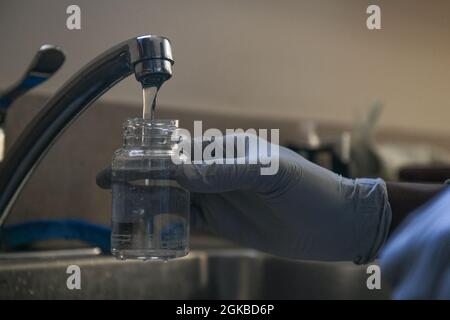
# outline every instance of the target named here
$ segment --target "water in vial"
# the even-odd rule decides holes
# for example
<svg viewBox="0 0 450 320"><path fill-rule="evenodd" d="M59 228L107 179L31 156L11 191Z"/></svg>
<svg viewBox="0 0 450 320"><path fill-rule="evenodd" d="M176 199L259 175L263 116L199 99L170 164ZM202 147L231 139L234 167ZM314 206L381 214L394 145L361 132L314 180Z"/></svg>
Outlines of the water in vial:
<svg viewBox="0 0 450 320"><path fill-rule="evenodd" d="M158 180L152 179L134 180L128 171L114 171L112 190L114 194L112 208L112 229L111 246L115 255L122 259L135 258L144 260L151 259L167 259L185 255L188 247L188 236L189 192L181 187L175 180Z"/></svg>

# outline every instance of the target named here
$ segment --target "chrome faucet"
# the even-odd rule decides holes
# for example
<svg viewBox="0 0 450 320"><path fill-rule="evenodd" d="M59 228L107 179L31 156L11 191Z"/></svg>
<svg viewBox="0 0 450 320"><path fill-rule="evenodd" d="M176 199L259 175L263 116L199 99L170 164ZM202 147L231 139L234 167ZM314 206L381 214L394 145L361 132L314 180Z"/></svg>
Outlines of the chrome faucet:
<svg viewBox="0 0 450 320"><path fill-rule="evenodd" d="M36 166L59 136L72 122L79 115L103 94L120 81L134 72L137 81L144 87L154 86L159 87L171 77L173 61L170 43L168 39L160 36L146 35L128 40L119 44L100 55L88 64L63 85L61 89L49 100L45 106L30 123L9 151L0 167L0 228L4 223L15 200Z"/></svg>

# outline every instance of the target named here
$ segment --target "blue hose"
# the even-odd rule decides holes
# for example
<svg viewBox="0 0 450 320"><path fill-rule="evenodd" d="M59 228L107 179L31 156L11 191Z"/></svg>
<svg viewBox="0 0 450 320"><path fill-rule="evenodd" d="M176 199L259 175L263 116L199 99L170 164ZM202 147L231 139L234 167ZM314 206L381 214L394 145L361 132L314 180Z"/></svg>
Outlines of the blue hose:
<svg viewBox="0 0 450 320"><path fill-rule="evenodd" d="M14 248L30 244L35 242L49 240L57 239L78 240L83 241L93 246L100 247L103 252L110 252L110 241L111 229L105 226L94 224L78 219L64 219L62 220L36 220L4 227L0 232L2 246L8 248Z"/></svg>

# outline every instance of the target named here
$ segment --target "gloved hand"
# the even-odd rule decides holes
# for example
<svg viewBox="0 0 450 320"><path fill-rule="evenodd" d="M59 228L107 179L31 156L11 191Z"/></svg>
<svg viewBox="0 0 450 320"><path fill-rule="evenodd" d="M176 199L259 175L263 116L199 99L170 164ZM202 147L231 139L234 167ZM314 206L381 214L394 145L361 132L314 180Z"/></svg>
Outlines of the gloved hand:
<svg viewBox="0 0 450 320"><path fill-rule="evenodd" d="M365 263L374 258L387 235L390 223L391 213L384 181L380 179L346 179L308 161L296 153L284 147L279 147L279 171L274 175L261 175L262 164L182 164L176 174L176 178L179 184L191 191L191 212L194 216L195 225L206 228L215 233L244 245L274 254L291 258L334 261L341 260L351 260L357 263ZM97 182L100 186L107 187L107 171L98 176ZM246 139L244 134L234 137L226 136L226 141L232 141L237 145L239 140ZM246 155L247 160L255 154Z"/></svg>
<svg viewBox="0 0 450 320"><path fill-rule="evenodd" d="M392 287L393 291L393 297L397 299L450 299L450 187L435 199L409 216L390 238L380 255L381 263L381 276L386 278Z"/></svg>

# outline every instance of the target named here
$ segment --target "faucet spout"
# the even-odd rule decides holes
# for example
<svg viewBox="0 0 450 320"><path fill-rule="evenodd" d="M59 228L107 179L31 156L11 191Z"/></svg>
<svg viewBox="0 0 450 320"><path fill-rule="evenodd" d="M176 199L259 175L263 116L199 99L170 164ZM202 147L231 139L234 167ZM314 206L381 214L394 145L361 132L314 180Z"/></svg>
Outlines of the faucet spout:
<svg viewBox="0 0 450 320"><path fill-rule="evenodd" d="M159 87L172 76L173 59L169 39L160 36L146 35L128 40L119 44L100 55L88 64L63 85L25 129L8 153L0 168L0 228L4 223L15 200L36 166L60 134L85 110L102 95L116 84L133 73L143 87L152 86Z"/></svg>

